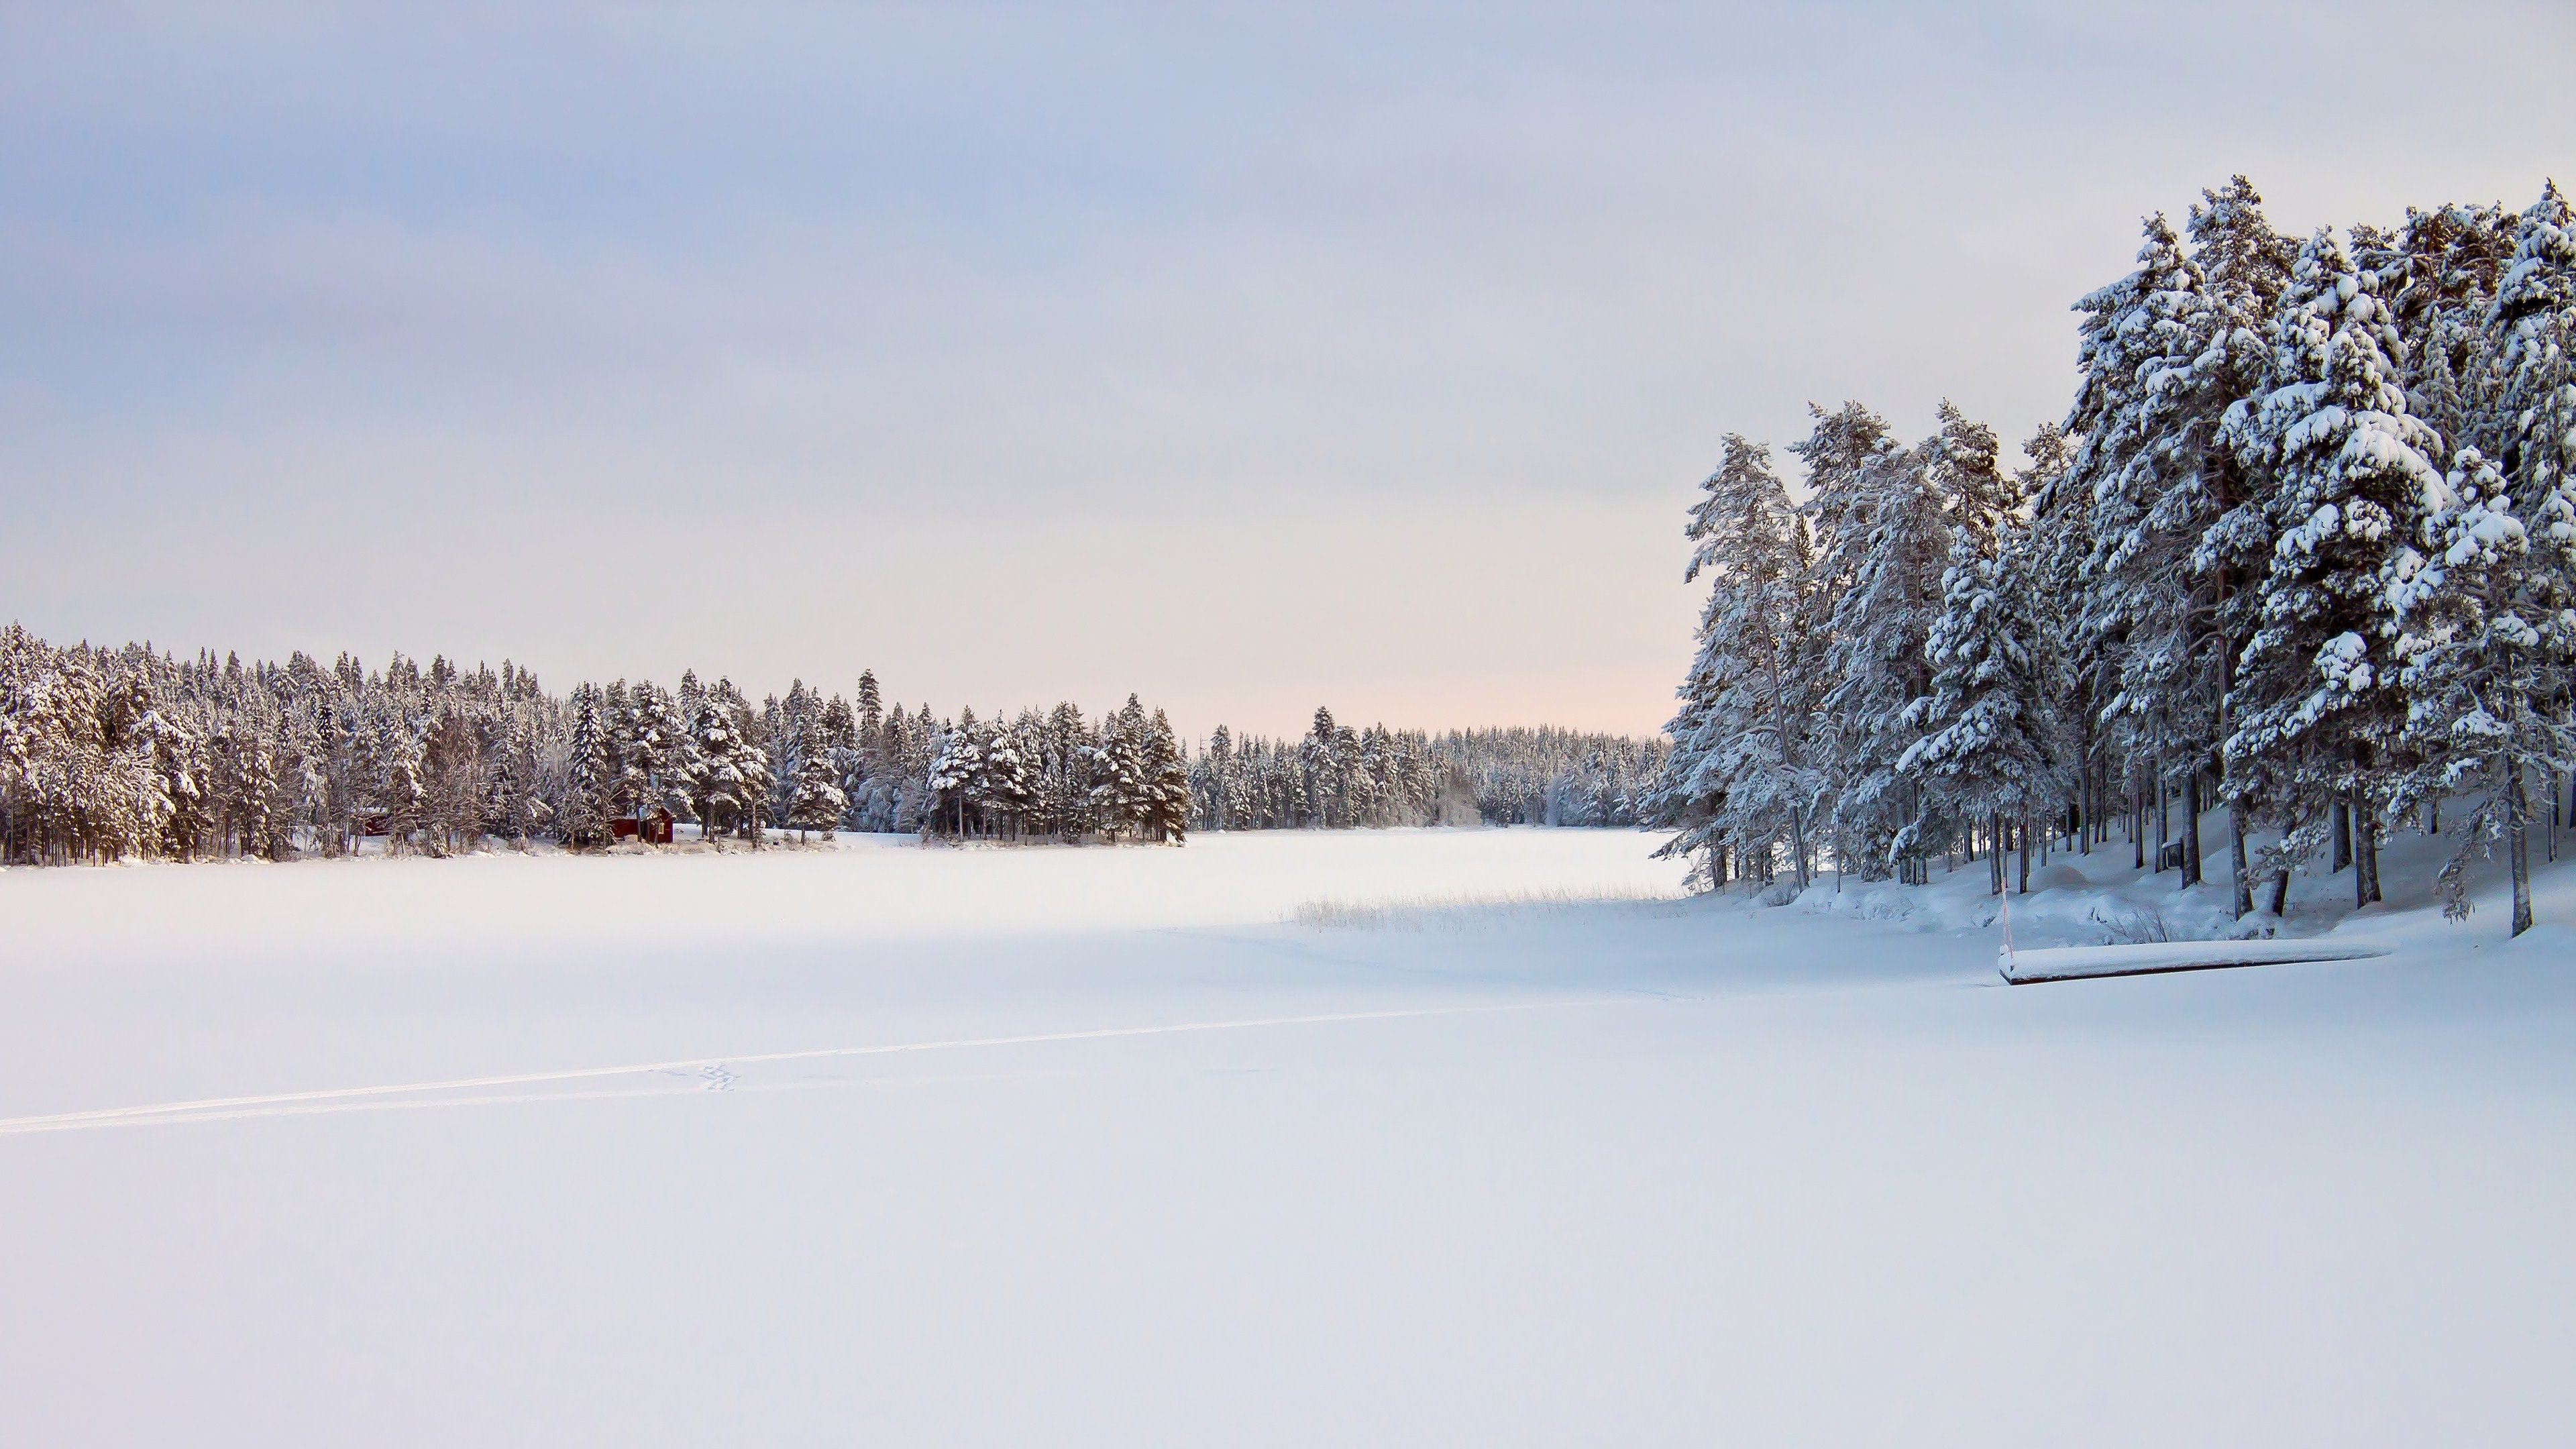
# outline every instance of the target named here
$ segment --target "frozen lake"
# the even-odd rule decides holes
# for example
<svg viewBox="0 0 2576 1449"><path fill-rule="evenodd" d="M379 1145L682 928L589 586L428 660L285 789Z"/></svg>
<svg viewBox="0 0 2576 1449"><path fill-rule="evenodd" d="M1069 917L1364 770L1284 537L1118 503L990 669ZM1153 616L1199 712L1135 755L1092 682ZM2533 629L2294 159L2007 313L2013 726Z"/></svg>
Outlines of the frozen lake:
<svg viewBox="0 0 2576 1449"><path fill-rule="evenodd" d="M2542 928L2509 946L2493 913L2462 929L2412 906L2370 925L2402 948L2388 959L2013 989L1996 983L1993 933L1955 925L1983 868L1936 885L1944 910L1684 901L1646 834L1527 830L1205 836L1182 850L927 850L875 840L763 854L0 871L0 1443L35 1445L2380 1444L2560 1442L2576 1407L2576 991L2566 871L2544 877Z"/></svg>

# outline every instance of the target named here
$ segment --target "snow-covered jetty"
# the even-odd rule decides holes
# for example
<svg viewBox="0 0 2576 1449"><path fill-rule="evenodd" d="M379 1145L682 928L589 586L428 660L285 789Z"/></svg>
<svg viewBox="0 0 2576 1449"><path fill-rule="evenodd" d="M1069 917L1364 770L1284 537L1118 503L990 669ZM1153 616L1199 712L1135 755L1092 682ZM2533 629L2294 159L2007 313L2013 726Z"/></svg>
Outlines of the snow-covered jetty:
<svg viewBox="0 0 2576 1449"><path fill-rule="evenodd" d="M2007 946L1998 953L1998 968L2008 983L2021 984L2305 962L2363 959L2392 954L2393 945L2374 940L2313 938L2166 942L2033 949L2016 952Z"/></svg>

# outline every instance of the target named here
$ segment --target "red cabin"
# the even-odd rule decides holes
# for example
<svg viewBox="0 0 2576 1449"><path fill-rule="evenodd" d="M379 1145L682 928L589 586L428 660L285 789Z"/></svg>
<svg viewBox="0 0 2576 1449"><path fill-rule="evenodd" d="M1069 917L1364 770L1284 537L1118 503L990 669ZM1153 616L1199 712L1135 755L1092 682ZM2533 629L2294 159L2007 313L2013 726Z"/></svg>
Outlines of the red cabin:
<svg viewBox="0 0 2576 1449"><path fill-rule="evenodd" d="M670 845L673 839L674 817L667 809L657 809L639 819L631 816L614 818L610 823L612 840L639 838L650 845Z"/></svg>

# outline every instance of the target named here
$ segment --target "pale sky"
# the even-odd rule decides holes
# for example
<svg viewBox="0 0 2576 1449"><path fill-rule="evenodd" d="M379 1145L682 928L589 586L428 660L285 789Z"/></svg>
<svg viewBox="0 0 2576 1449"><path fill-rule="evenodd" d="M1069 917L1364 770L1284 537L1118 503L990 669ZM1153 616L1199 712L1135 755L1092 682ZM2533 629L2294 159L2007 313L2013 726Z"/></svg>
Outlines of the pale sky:
<svg viewBox="0 0 2576 1449"><path fill-rule="evenodd" d="M2576 181L2576 24L2564 4L1309 6L46 5L0 1L0 613L59 640L522 661L546 680L728 673L756 696L796 677L846 691L864 664L908 704L1166 703L1184 729L1298 730L1313 709L1419 727L1546 722L1649 733L1666 720L1696 611L1679 524L1728 430L1783 443L1805 432L1804 403L1860 398L1920 435L1944 395L2018 440L2071 395L2075 298L2129 269L2140 221L2244 170L2294 232L2456 199L2528 205L2547 175Z"/></svg>

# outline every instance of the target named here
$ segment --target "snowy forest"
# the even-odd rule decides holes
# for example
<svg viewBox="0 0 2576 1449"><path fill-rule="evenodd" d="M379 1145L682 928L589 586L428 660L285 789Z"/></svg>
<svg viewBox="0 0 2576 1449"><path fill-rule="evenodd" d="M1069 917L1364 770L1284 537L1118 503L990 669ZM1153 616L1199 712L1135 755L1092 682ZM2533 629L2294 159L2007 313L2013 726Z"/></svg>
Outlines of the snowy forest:
<svg viewBox="0 0 2576 1449"><path fill-rule="evenodd" d="M1293 740L1237 739L1222 726L1193 758L1162 712L1135 699L1092 720L1070 702L1006 719L885 704L873 672L861 673L853 699L803 685L754 704L728 680L582 684L557 697L512 663L465 671L442 657L367 669L344 653L328 668L299 652L283 664L173 657L145 646L53 648L13 623L0 633L0 859L36 863L345 856L377 837L388 851L453 855L495 841L601 848L666 814L702 826L701 838L758 846L767 830L904 832L948 839L1180 844L1190 831L1480 823L1631 825L1664 760L1662 743L1539 729L1429 735L1341 726L1319 709L1311 733Z"/></svg>
<svg viewBox="0 0 2576 1449"><path fill-rule="evenodd" d="M1220 726L1194 762L1190 777L1200 828L1213 830L1353 826L1516 824L1611 827L1637 825L1668 752L1665 742L1543 728L1450 732L1442 735L1337 726L1328 709L1318 709L1311 732L1296 739L1240 738Z"/></svg>
<svg viewBox="0 0 2576 1449"><path fill-rule="evenodd" d="M2552 853L2572 802L2571 662L2576 662L2576 228L2554 184L2525 212L2472 204L2410 211L2401 225L2281 235L2241 176L2194 204L2179 235L2161 214L2146 221L2136 271L2078 301L2080 386L2064 423L2041 425L2008 470L1995 432L1943 403L1936 435L1908 446L1867 407L1813 408L1813 431L1788 447L1805 475L1796 497L1767 446L1732 435L1690 518L1691 578L1711 581L1666 767L1649 806L1707 887L1745 878L1787 895L1826 868L1919 883L1934 859L1985 861L1992 891L2028 887L2032 850L2106 848L2117 830L2134 860L2202 885L2207 814L2238 917L2283 909L2294 871L2352 869L2357 903L2379 900L2378 845L2400 827L2453 836L2436 888L2449 914L2466 916L2469 863L2499 849L2510 861L2515 935L2528 927L2531 836Z"/></svg>

